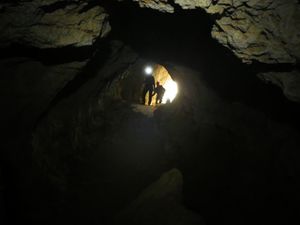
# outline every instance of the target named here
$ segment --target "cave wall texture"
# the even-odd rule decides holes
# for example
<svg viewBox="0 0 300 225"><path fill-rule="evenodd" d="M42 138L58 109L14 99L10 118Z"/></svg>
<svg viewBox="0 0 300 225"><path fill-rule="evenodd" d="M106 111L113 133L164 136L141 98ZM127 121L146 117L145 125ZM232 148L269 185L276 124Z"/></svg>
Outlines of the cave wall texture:
<svg viewBox="0 0 300 225"><path fill-rule="evenodd" d="M300 8L298 0L266 0L262 1L224 0L215 1L207 0L197 0L155 1L148 0L146 1L136 1L142 7L147 7L164 12L175 13L177 7L187 10L196 9L203 9L214 18L214 25L211 34L218 42L228 48L245 63L259 62L265 64L289 64L294 65L299 61L300 51L299 35L300 29ZM67 46L89 46L98 38L106 37L110 30L108 16L103 7L95 4L90 4L86 1L68 1L50 0L48 1L16 1L12 3L1 3L0 46L7 46L13 43L41 48L57 48ZM288 81L283 81L279 87L284 88L284 93L293 92L293 94L286 94L293 102L299 98L291 97L300 95L287 85ZM288 80L295 79L295 73L287 74L279 80ZM278 80L278 75L270 76L270 72L267 79L276 84Z"/></svg>
<svg viewBox="0 0 300 225"><path fill-rule="evenodd" d="M44 1L38 1L22 1L14 3L9 3L1 5L1 12L0 17L1 23L0 28L1 32L0 41L0 46L6 46L13 43L42 48L57 48L71 45L78 46L82 46L91 45L99 37L104 37L109 32L110 28L108 21L108 16L102 7L97 6L91 7L83 1L60 1L56 0Z"/></svg>
<svg viewBox="0 0 300 225"><path fill-rule="evenodd" d="M250 63L257 62L265 64L298 64L300 53L300 10L299 1L295 0L265 0L261 1L253 0L221 0L217 1L203 0L147 1L137 1L141 7L147 7L164 12L173 13L176 11L176 7L180 7L187 10L194 9L202 9L214 17L215 23L212 29L211 34L218 42L228 48L239 58L245 63ZM268 73L267 79L273 83L281 87L288 98L293 101L297 101L298 92L288 84L290 80L299 80L295 76L295 72L286 71L285 76L281 76L276 73ZM281 81L279 85L278 84L279 79Z"/></svg>
<svg viewBox="0 0 300 225"><path fill-rule="evenodd" d="M231 49L237 57L241 58L246 63L250 63L254 61L258 61L264 63L294 63L298 60L300 55L299 42L299 33L300 7L297 0L265 0L261 1L255 0L218 0L215 5L212 0L200 0L150 1L137 1L143 7L148 7L165 12L173 13L177 5L184 9L195 9L199 8L203 9L208 13L214 15L216 19L212 32L212 37L216 39L223 45Z"/></svg>
<svg viewBox="0 0 300 225"><path fill-rule="evenodd" d="M141 109L136 103L140 71L150 59L143 58L143 52L137 52L119 41L113 40L108 4L123 4L116 1L105 1L17 0L0 2L0 79L1 123L5 132L1 143L0 200L3 196L5 205L0 201L0 222L13 224L204 224L202 217L210 224L252 224L261 221L265 224L293 224L288 220L298 219L299 185L299 127L297 111L285 111L286 101L277 117L269 115L279 110L272 108L267 112L246 103L242 97L233 100L226 98L224 93L232 92L239 97L238 89L232 87L242 85L228 74L213 78L214 85L208 80L214 75L171 61L155 62L163 65L178 83L180 92L173 104L163 106L154 111ZM213 22L211 36L228 49L244 64L258 65L255 71L262 82L260 87L267 88L269 82L282 89L285 96L294 103L290 109L297 109L300 98L300 77L298 64L300 53L300 3L295 0L215 0L153 0L128 2L165 13L175 13L180 10L205 12ZM258 93L263 100L283 101L279 96L264 97L255 86L247 91ZM181 21L176 21L180 33ZM239 72L241 79L247 76Z"/></svg>

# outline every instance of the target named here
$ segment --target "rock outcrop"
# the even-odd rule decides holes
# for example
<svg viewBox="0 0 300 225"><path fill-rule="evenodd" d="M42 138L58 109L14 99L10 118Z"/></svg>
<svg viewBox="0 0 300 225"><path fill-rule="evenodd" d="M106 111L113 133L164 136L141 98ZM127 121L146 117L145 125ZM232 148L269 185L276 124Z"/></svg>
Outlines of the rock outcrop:
<svg viewBox="0 0 300 225"><path fill-rule="evenodd" d="M42 48L55 48L69 46L85 46L92 45L97 38L105 37L110 32L110 26L108 22L108 16L103 8L99 6L95 6L91 7L88 3L81 1L37 0L32 1L22 1L18 3L2 3L0 13L0 47L5 47L11 44L18 44Z"/></svg>
<svg viewBox="0 0 300 225"><path fill-rule="evenodd" d="M282 89L284 94L289 100L297 102L300 102L300 88L299 90L300 84L300 72L298 71L293 71L291 72L276 72L262 73L258 75L260 79L264 80L266 83L270 83L274 84Z"/></svg>
<svg viewBox="0 0 300 225"><path fill-rule="evenodd" d="M279 0L275 1L267 0L269 1L234 1L223 9L218 9L222 13L221 18L216 20L216 24L213 28L212 32L212 36L225 46L231 49L237 57L241 58L243 62L250 63L254 61L258 61L264 63L295 63L300 57L300 7L297 2L292 0L288 1ZM207 12L210 12L209 7Z"/></svg>
<svg viewBox="0 0 300 225"><path fill-rule="evenodd" d="M173 13L174 11L174 7L166 0L158 0L160 1L152 0L133 0L139 3L140 7L145 8L149 8L157 10L162 12Z"/></svg>
<svg viewBox="0 0 300 225"><path fill-rule="evenodd" d="M295 0L265 0L261 1L255 0L170 0L149 0L145 1L138 1L141 7L146 7L165 12L171 13L175 12L176 5L185 10L198 9L202 9L214 17L214 25L212 26L211 35L215 39L221 44L229 49L244 63L251 64L256 61L263 65L286 64L296 65L300 58L300 8L299 1ZM300 102L297 96L299 84L287 85L286 81L277 86L283 88L285 95L291 100ZM271 77L275 73L270 73L265 76L274 81L273 83L278 84L279 76L283 78L282 74ZM298 80L297 72L287 75L288 71L284 77L289 77L288 80Z"/></svg>
<svg viewBox="0 0 300 225"><path fill-rule="evenodd" d="M147 189L142 192L136 200L132 202L130 206L124 210L117 216L114 224L138 225L140 224L157 225L155 224L189 225L204 224L200 216L188 210L181 204L182 198L182 194L183 178L181 172L177 169L172 169L161 176L159 180L150 185Z"/></svg>
<svg viewBox="0 0 300 225"><path fill-rule="evenodd" d="M208 13L216 16L215 24L212 30L212 36L225 46L232 50L234 54L246 63L250 63L257 61L264 63L295 63L300 57L300 9L299 2L295 0L266 0L262 1L252 0L221 0L217 1L205 0L177 0L173 1L159 0L139 1L140 7L147 7L166 12L174 13L174 3L185 9L191 9L202 8Z"/></svg>

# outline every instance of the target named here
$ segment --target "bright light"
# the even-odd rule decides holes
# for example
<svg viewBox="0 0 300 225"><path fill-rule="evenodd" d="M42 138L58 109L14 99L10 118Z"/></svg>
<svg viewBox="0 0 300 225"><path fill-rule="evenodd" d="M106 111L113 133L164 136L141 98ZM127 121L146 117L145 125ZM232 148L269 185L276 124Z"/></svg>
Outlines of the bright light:
<svg viewBox="0 0 300 225"><path fill-rule="evenodd" d="M145 73L148 75L152 74L153 70L153 68L149 66L145 68Z"/></svg>
<svg viewBox="0 0 300 225"><path fill-rule="evenodd" d="M172 102L176 96L178 91L178 88L177 83L170 78L165 82L166 83L162 86L165 88L165 93L162 100L162 103L166 104L168 100L169 101Z"/></svg>

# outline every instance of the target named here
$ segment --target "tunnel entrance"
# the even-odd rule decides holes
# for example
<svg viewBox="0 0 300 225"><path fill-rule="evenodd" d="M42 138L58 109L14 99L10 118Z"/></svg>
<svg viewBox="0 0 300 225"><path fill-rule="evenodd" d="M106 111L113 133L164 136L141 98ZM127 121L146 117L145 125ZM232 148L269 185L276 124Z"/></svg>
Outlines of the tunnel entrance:
<svg viewBox="0 0 300 225"><path fill-rule="evenodd" d="M256 76L263 68L268 71L263 65L256 64L250 65L243 64L231 51L212 38L211 33L215 18L204 11L200 9L188 10L184 10L175 6L175 12L171 14L167 13L163 13L147 8L139 8L138 4L133 4L130 2L125 1L117 4L107 3L106 7L110 17L110 23L113 28L109 38L121 41L143 57L166 65L171 64L181 65L200 72L204 74L203 81L215 91L220 96L230 102L242 102L266 114L277 121L286 122L299 125L298 118L299 107L285 98L281 90L274 86L265 84ZM140 103L140 101L135 99L134 102Z"/></svg>
<svg viewBox="0 0 300 225"><path fill-rule="evenodd" d="M126 72L126 77L122 81L120 85L121 89L120 94L122 99L130 103L148 105L149 101L149 91L145 91L146 86L145 82L151 75L154 79L154 84L150 106L154 107L159 105L164 104L172 103L175 99L178 93L178 85L166 68L162 65L154 63L150 64L143 60L143 61L138 62L131 68ZM163 91L159 90L162 86Z"/></svg>
<svg viewBox="0 0 300 225"><path fill-rule="evenodd" d="M174 81L169 73L165 67L161 65L158 64L154 66L153 71L152 73L155 81L155 87L151 103L151 106L156 106L160 104L163 104L170 103L176 98L178 91L178 87L177 82ZM148 91L145 97L145 102L146 104L149 100L149 93ZM165 89L163 89L163 93L160 92L159 87L160 86L161 86Z"/></svg>

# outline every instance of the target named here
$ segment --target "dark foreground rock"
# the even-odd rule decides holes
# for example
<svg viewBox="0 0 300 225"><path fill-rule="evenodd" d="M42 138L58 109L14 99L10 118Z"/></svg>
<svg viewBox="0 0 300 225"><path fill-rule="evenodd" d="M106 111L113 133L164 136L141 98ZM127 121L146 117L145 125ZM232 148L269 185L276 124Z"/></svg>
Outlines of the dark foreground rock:
<svg viewBox="0 0 300 225"><path fill-rule="evenodd" d="M152 225L162 224L169 225L199 225L204 223L201 217L195 213L185 208L182 204L182 195L183 177L181 173L178 169L173 169L161 175L160 179L152 184L140 194L138 198L134 201L123 211L115 218L115 225L141 225L139 224Z"/></svg>

